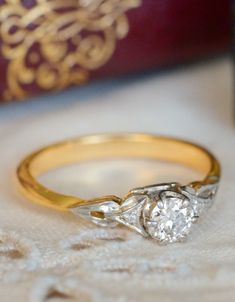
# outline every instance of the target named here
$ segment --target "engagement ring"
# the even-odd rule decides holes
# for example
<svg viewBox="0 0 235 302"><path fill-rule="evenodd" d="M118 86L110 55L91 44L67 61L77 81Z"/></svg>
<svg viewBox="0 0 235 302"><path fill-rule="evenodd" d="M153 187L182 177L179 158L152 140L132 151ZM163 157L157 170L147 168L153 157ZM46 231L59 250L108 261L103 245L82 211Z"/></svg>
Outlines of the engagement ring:
<svg viewBox="0 0 235 302"><path fill-rule="evenodd" d="M218 188L220 176L220 165L214 156L204 148L189 142L173 138L144 134L109 134L105 135L98 135L86 136L51 145L28 156L21 162L17 170L17 177L21 187L29 199L38 203L61 210L68 210L78 216L82 216L101 226L114 226L121 224L139 233L145 237L150 237L164 244L185 240L193 225L198 219L213 203ZM122 198L113 195L99 197L88 200L83 199L79 197L60 194L49 189L38 182L37 177L48 170L72 163L97 159L115 158L116 157L145 158L182 164L204 173L204 179L186 184L172 183L158 184L132 189Z"/></svg>

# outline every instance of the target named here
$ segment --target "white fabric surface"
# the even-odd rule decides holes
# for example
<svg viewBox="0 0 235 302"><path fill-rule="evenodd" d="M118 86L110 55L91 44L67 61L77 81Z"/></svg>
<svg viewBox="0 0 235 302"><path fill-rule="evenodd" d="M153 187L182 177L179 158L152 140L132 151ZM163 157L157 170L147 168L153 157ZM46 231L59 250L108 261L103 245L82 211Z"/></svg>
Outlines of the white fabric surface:
<svg viewBox="0 0 235 302"><path fill-rule="evenodd" d="M42 97L32 101L7 105L0 108L0 291L0 302L99 301L135 302L142 301L180 301L184 302L197 301L235 301L235 129L232 113L232 62L227 58L163 74L157 74L134 79L113 81ZM137 131L171 135L189 139L203 144L215 153L222 163L223 173L222 181L215 205L194 229L187 243L170 245L161 247L155 243L121 227L113 229L102 229L80 220L68 213L54 211L29 202L18 193L14 185L14 171L20 159L34 149L58 140L83 134L116 131ZM84 195L111 193L122 195L135 185L146 184L160 175L161 165L157 170L153 164L148 162L116 162L111 165L97 164L95 170L91 165L72 168L41 178L63 191L80 192ZM163 176L164 180L172 180L173 174L184 179L183 169L179 174L174 167L167 167Z"/></svg>

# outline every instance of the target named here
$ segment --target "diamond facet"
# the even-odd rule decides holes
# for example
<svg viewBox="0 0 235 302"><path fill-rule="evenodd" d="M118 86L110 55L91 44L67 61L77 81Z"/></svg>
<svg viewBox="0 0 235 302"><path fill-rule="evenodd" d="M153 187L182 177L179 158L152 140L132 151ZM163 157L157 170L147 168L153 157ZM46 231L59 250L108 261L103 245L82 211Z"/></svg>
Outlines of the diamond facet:
<svg viewBox="0 0 235 302"><path fill-rule="evenodd" d="M133 195L126 198L120 207L120 209L121 213L117 213L116 216L114 215L116 221L123 224L147 237L148 235L145 231L145 230L142 223L142 213L145 203L149 202L150 200L147 195Z"/></svg>
<svg viewBox="0 0 235 302"><path fill-rule="evenodd" d="M149 215L147 220L145 221L146 227L151 237L152 237L163 243L180 241L182 239L189 233L191 226L193 222L194 215L194 211L192 206L187 198L182 194L170 191L166 191L161 193L158 200L153 203L149 211Z"/></svg>

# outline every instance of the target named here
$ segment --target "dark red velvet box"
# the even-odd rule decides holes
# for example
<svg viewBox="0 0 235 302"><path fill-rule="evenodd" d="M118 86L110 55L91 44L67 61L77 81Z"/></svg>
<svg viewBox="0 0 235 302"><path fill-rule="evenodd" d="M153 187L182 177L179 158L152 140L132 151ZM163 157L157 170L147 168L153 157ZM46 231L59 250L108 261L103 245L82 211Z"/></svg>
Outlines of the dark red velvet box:
<svg viewBox="0 0 235 302"><path fill-rule="evenodd" d="M65 1L57 0L44 0L39 2L35 0L22 0L14 3L8 0L0 0L0 20L1 24L0 41L1 50L0 57L0 101L7 101L24 98L33 95L61 89L73 85L79 85L92 80L161 67L221 53L229 49L230 43L230 12L228 0L141 0L69 0Z"/></svg>

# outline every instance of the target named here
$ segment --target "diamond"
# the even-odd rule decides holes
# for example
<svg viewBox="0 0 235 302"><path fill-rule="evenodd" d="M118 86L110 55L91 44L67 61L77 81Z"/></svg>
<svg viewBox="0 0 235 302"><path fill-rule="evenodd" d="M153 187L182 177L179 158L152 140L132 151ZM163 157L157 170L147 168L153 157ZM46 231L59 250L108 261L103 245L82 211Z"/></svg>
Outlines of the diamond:
<svg viewBox="0 0 235 302"><path fill-rule="evenodd" d="M142 213L144 205L144 204L148 202L149 200L148 196L144 195L132 195L125 199L120 208L121 212L122 213L117 213L115 220L142 234L144 236L148 236L148 234L146 233L142 223Z"/></svg>
<svg viewBox="0 0 235 302"><path fill-rule="evenodd" d="M153 203L149 211L149 218L145 221L146 227L150 235L157 240L162 243L175 242L184 239L189 232L191 228L194 218L194 211L192 206L187 198L182 194L171 191L165 191L160 194L159 198L160 199Z"/></svg>
<svg viewBox="0 0 235 302"><path fill-rule="evenodd" d="M193 189L191 186L187 186L183 188L182 193L188 197L191 201L194 210L195 216L199 217L202 214L209 208L211 207L214 201L216 193L218 188L218 184L208 184L210 185L205 185L200 188L197 190Z"/></svg>
<svg viewBox="0 0 235 302"><path fill-rule="evenodd" d="M134 206L136 207L127 211L123 214L119 216L120 221L122 220L126 222L127 224L132 225L137 225L139 222L139 218L141 214L142 206L142 204L141 204L137 206Z"/></svg>

